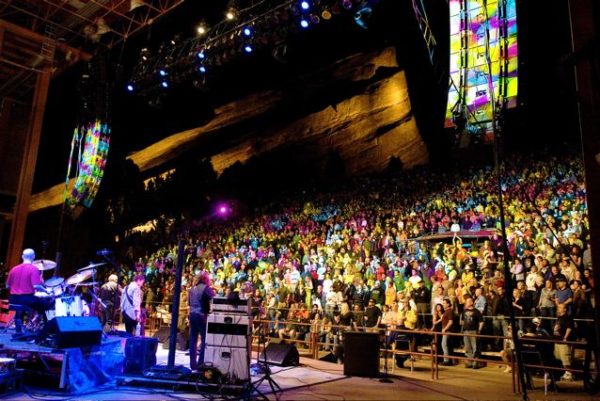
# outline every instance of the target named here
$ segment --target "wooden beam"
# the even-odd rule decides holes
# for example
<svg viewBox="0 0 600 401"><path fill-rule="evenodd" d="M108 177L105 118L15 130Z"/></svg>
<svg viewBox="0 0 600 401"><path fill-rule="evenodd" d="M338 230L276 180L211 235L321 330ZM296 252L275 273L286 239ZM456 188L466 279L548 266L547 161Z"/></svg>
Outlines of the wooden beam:
<svg viewBox="0 0 600 401"><path fill-rule="evenodd" d="M29 205L39 146L48 91L51 75L51 70L47 67L44 71L38 74L34 96L29 121L29 126L23 154L22 164L20 170L19 180L15 207L8 245L7 254L6 266L10 267L18 263L21 255L27 221Z"/></svg>
<svg viewBox="0 0 600 401"><path fill-rule="evenodd" d="M6 31L25 38L38 43L42 45L46 39L46 37L42 35L17 25L4 20L0 19L0 28ZM56 48L65 54L70 52L79 59L86 61L90 60L92 57L92 55L79 49L74 48L64 43L56 41Z"/></svg>

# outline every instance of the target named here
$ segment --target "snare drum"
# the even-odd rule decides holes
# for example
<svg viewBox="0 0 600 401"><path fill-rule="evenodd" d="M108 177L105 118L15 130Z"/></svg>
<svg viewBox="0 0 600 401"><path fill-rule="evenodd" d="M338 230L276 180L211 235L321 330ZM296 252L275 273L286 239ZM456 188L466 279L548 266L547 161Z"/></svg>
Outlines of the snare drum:
<svg viewBox="0 0 600 401"><path fill-rule="evenodd" d="M77 296L65 296L55 299L55 316L59 317L70 316L83 316L83 304L80 296L76 295Z"/></svg>

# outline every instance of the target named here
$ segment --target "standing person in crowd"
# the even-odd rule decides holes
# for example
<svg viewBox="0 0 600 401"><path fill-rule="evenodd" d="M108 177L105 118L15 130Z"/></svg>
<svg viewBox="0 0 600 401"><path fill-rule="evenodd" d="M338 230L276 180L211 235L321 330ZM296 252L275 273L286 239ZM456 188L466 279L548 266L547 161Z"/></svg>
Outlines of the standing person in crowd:
<svg viewBox="0 0 600 401"><path fill-rule="evenodd" d="M442 340L442 347L444 358L442 365L447 366L453 366L453 362L449 359L451 347L452 338L445 333L451 332L454 322L453 305L449 299L444 299L443 304L444 308L444 312L442 316L442 327L441 331L443 335Z"/></svg>
<svg viewBox="0 0 600 401"><path fill-rule="evenodd" d="M413 298L415 302L417 307L418 319L418 328L422 329L427 327L428 314L430 313L431 294L425 284L423 280L418 280L417 287L413 292Z"/></svg>
<svg viewBox="0 0 600 401"><path fill-rule="evenodd" d="M122 289L118 284L118 278L116 274L111 274L108 278L107 282L102 285L100 291L100 298L105 307L102 310L100 317L103 328L105 331L112 326L115 319L115 306L120 304L120 298Z"/></svg>
<svg viewBox="0 0 600 401"><path fill-rule="evenodd" d="M557 318L553 327L553 333L556 339L560 341L571 341L571 336L574 329L574 323L572 318L568 314L566 305L562 304L558 304L557 309ZM566 370L560 380L570 381L574 379L571 372L570 373L571 361L570 346L566 344L554 344L554 356L561 361L563 366Z"/></svg>
<svg viewBox="0 0 600 401"><path fill-rule="evenodd" d="M136 326L140 323L141 317L142 291L142 287L145 281L145 277L142 275L136 275L133 281L126 286L121 297L120 305L125 325L126 332L133 335L136 335Z"/></svg>
<svg viewBox="0 0 600 401"><path fill-rule="evenodd" d="M465 300L464 309L460 320L463 334L465 334L464 339L465 354L467 358L471 359L471 361L467 361L466 366L468 368L478 369L483 366L478 362L473 359L479 358L480 351L478 345L478 338L471 335L477 335L481 334L484 325L483 316L479 310L474 307L474 303L472 297L467 297Z"/></svg>
<svg viewBox="0 0 600 401"><path fill-rule="evenodd" d="M376 304L374 299L369 299L367 308L366 308L363 316L364 324L366 331L377 332L378 329L381 322L382 312Z"/></svg>
<svg viewBox="0 0 600 401"><path fill-rule="evenodd" d="M11 268L6 282L6 286L9 290L10 294L9 299L9 304L25 305L30 307L35 310L41 315L44 322L46 322L45 310L47 309L44 302L39 298L34 295L36 288L43 285L43 279L40 270L32 263L35 258L35 253L33 249L27 248L22 253L22 263ZM15 316L16 336L22 334L22 312Z"/></svg>
<svg viewBox="0 0 600 401"><path fill-rule="evenodd" d="M567 281L565 277L561 275L557 278L556 283L556 294L555 301L557 308L558 313L558 306L562 305L566 307L567 314L571 315L571 310L573 299L573 293L571 289L567 285Z"/></svg>
<svg viewBox="0 0 600 401"><path fill-rule="evenodd" d="M554 288L554 283L550 280L545 280L545 287L541 288L538 306L541 317L544 318L542 323L547 331L550 331L552 324L552 320L546 318L552 318L556 316L555 310L556 306L555 302L556 296L556 291Z"/></svg>
<svg viewBox="0 0 600 401"><path fill-rule="evenodd" d="M190 369L195 370L204 364L204 357L206 345L206 334L208 313L210 312L210 301L215 295L213 288L211 287L210 278L207 273L201 271L194 279L193 287L188 291L188 296L190 331L189 337L190 361ZM197 356L196 355L198 348L198 338L199 334L201 339L200 349Z"/></svg>
<svg viewBox="0 0 600 401"><path fill-rule="evenodd" d="M506 316L509 316L511 306L506 295L503 287L504 283L502 281L496 288L496 292L497 296L492 299L491 310L493 318L493 335L501 337L506 336L508 323ZM499 350L503 349L502 340L498 339L496 342L496 349Z"/></svg>

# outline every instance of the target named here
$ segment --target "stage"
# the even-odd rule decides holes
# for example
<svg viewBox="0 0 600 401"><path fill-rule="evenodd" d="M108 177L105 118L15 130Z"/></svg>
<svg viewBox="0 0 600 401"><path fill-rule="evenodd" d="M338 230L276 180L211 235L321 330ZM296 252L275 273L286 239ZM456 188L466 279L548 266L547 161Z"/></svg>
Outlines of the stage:
<svg viewBox="0 0 600 401"><path fill-rule="evenodd" d="M461 366L440 368L440 380L431 381L430 360L416 360L414 372L407 369L395 369L391 383L382 383L377 379L343 376L343 365L301 357L299 367L272 367L272 377L284 390L280 400L399 400L463 400L467 399L518 400L520 396L513 394L509 375L503 374L501 368L489 367L474 372ZM76 393L65 389L39 388L27 383L24 391L2 395L3 400L59 400L74 399L97 400L194 400L219 399L218 394L199 392L192 388L172 385L168 386L158 385L145 386L124 381L109 380L102 384L98 384ZM560 383L560 393L549 393L546 398L540 385L533 393L536 399L552 399L565 400L572 399L593 400L595 397L581 391L580 386L574 383ZM189 358L184 351L175 351L175 364L187 366ZM111 337L100 347L121 347L124 339L117 337ZM159 345L157 355L157 364L166 364L168 351ZM77 351L47 349L42 347L33 352L75 354ZM263 383L258 389L270 399L276 399L267 384ZM31 347L35 344L19 344L25 352L32 352ZM478 381L473 381L473 374L478 375ZM251 377L254 382L259 377ZM7 340L4 335L0 340Z"/></svg>

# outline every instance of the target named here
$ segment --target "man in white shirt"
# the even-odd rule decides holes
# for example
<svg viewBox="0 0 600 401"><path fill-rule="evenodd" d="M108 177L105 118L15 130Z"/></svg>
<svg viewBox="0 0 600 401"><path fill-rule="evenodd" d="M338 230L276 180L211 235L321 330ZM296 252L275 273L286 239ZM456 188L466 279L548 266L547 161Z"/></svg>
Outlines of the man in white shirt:
<svg viewBox="0 0 600 401"><path fill-rule="evenodd" d="M123 292L120 305L125 325L126 332L135 335L137 325L140 320L141 312L142 292L141 289L145 281L145 277L142 275L137 275L132 282L127 285Z"/></svg>

